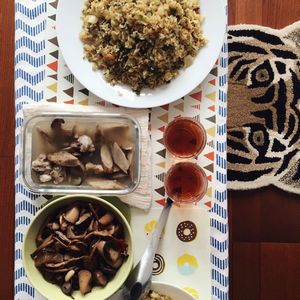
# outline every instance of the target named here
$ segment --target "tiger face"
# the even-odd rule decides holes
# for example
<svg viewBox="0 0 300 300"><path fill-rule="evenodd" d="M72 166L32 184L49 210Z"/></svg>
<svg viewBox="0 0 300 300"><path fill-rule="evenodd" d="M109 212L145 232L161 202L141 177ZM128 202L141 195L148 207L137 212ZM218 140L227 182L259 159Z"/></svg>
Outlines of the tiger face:
<svg viewBox="0 0 300 300"><path fill-rule="evenodd" d="M229 188L257 188L272 183L289 190L300 187L300 105L300 21L282 30L275 30L252 25L247 28L243 25L231 27L228 35L229 63L228 74L229 78L228 123L228 170Z"/></svg>

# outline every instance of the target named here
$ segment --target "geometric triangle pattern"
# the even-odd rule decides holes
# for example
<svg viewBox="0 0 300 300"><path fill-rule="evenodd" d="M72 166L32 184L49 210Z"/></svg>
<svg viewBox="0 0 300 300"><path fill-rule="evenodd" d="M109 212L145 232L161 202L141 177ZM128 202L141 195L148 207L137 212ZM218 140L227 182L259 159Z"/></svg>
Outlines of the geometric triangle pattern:
<svg viewBox="0 0 300 300"><path fill-rule="evenodd" d="M157 175L154 176L157 178L157 179L163 182L164 182L164 179L165 173L161 173Z"/></svg>

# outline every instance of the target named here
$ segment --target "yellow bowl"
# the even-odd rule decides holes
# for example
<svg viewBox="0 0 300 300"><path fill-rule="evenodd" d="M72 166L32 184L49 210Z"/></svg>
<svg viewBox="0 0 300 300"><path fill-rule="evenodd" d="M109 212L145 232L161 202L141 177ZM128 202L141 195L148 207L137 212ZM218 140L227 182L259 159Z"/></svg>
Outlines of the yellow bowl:
<svg viewBox="0 0 300 300"><path fill-rule="evenodd" d="M71 298L63 293L58 285L47 282L37 268L35 267L34 262L30 255L36 248L35 239L41 226L42 226L48 216L58 209L68 205L75 201L85 201L97 204L112 212L124 226L125 238L128 245L128 257L115 276L104 288L100 287L94 287L91 292L83 296L79 291L76 291L72 294L75 300L96 300L105 299L109 297L120 288L128 276L132 268L133 262L133 235L129 224L123 214L113 205L107 201L95 196L83 195L70 195L68 196L60 197L46 205L38 212L29 226L23 245L23 262L27 276L29 280L39 293L49 300L70 300Z"/></svg>

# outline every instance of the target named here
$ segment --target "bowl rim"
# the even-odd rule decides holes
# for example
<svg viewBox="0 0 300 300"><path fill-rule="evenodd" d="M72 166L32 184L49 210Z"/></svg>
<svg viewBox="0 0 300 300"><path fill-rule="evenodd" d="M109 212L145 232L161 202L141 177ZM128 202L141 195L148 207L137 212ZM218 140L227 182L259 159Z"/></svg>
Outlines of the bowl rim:
<svg viewBox="0 0 300 300"><path fill-rule="evenodd" d="M156 285L164 287L171 287L172 289L179 290L183 293L186 298L184 299L187 300L195 300L195 299L192 295L182 288L181 288L178 286L168 282L164 281L159 281L154 280L151 284L151 289L154 284L154 286ZM152 289L155 290L155 287Z"/></svg>
<svg viewBox="0 0 300 300"><path fill-rule="evenodd" d="M33 218L27 228L24 238L22 246L22 263L27 277L29 281L36 290L43 296L48 299L44 292L34 281L31 275L28 271L27 265L25 257L25 246L28 235L31 227L35 220L45 211L50 207L58 203L62 202L66 199L82 197L83 198L93 199L105 204L110 207L113 211L117 213L120 218L121 218L124 225L128 231L128 235L131 245L131 255L126 259L129 259L129 265L130 267L127 276L118 284L116 286L109 297L118 290L119 290L127 278L133 266L134 258L134 252L135 246L134 244L133 233L129 223L126 218L120 210L115 206L100 196L83 194L74 194L70 195L65 195L55 199L51 201L51 200L47 203L40 209L38 211Z"/></svg>

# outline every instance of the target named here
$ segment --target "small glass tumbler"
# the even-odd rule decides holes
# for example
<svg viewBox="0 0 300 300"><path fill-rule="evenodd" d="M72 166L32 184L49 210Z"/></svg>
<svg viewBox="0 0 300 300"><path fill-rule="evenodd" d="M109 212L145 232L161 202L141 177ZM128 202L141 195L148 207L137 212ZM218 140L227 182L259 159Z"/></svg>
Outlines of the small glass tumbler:
<svg viewBox="0 0 300 300"><path fill-rule="evenodd" d="M208 181L205 173L203 169L195 163L189 162L179 162L171 167L166 174L164 182L167 195L176 203L180 204L187 203L195 203L199 201L203 198L207 191L208 185Z"/></svg>
<svg viewBox="0 0 300 300"><path fill-rule="evenodd" d="M192 118L184 117L179 117L169 123L164 133L164 144L167 150L176 157L185 158L197 157L203 150L206 144L207 139L207 135L205 130L202 124L196 120Z"/></svg>

